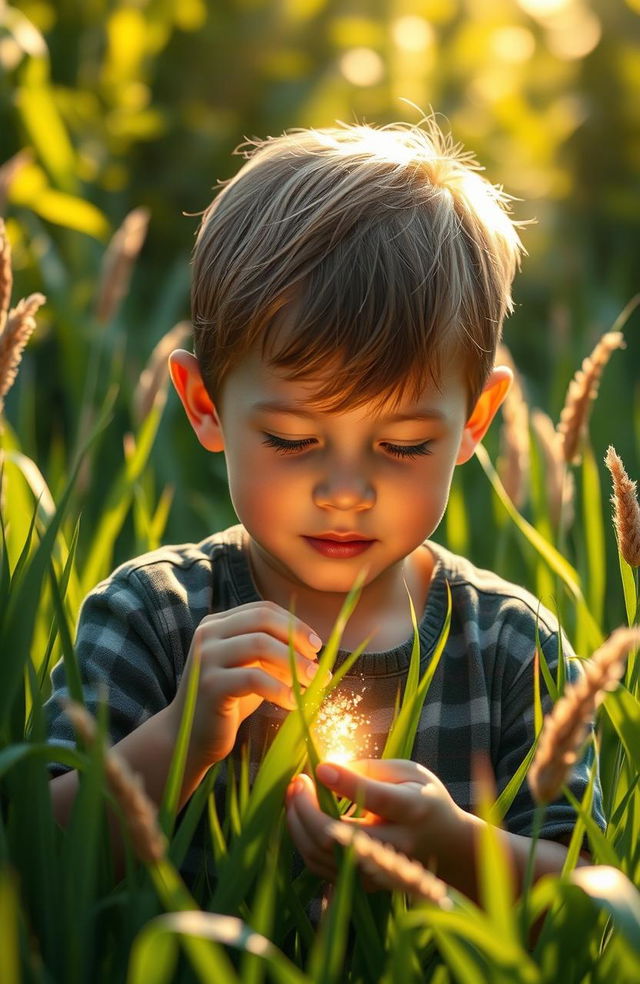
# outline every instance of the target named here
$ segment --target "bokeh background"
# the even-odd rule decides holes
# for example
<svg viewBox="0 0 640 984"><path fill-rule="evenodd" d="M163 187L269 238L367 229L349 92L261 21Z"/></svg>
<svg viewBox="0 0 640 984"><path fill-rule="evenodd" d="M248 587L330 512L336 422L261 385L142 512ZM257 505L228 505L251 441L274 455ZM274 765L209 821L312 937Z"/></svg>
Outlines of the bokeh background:
<svg viewBox="0 0 640 984"><path fill-rule="evenodd" d="M100 514L109 478L123 462L123 437L136 428L135 395L141 373L157 340L188 315L189 256L200 212L208 204L218 182L234 175L242 160L233 150L246 138L276 134L289 127L330 125L337 120L382 124L395 120L418 121L429 110L484 164L487 176L512 195L515 218L533 221L522 233L528 253L515 287L516 310L506 325L505 339L521 372L530 406L541 406L557 420L569 380L588 351L640 288L640 0L149 0L0 0L0 165L0 208L12 242L16 280L14 299L38 289L48 297L5 415L25 452L37 460L54 493L60 489L79 441L114 381L119 386L111 423L95 448L80 486L81 540L92 536L92 518ZM150 497L169 485L175 490L163 540L198 539L234 520L226 494L222 456L210 456L197 445L173 393L168 400L146 480ZM634 477L640 475L640 318L636 311L626 325L627 350L615 354L605 373L590 427L597 462L612 441ZM128 213L139 206L148 210L148 230L125 296L101 314L99 297L107 244ZM482 517L493 505L487 481L474 461L463 476L470 553L478 563L489 563L495 546ZM128 520L118 540L114 563L135 552L135 528ZM498 438L495 426L488 447L495 455Z"/></svg>

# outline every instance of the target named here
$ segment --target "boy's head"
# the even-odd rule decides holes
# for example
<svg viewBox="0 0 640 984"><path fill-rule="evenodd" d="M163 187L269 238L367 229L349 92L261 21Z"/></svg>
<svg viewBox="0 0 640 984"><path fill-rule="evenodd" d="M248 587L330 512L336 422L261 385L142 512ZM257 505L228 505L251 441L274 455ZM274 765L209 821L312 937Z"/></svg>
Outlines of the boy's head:
<svg viewBox="0 0 640 984"><path fill-rule="evenodd" d="M196 356L180 351L171 356L171 376L199 440L209 451L225 451L230 494L237 514L248 533L254 575L264 596L286 604L289 589L311 590L315 612L318 592L348 592L365 551L369 570L366 586L375 581L382 596L404 597L401 574L420 576L424 542L443 516L455 465L467 460L488 427L510 384L510 370L492 367L502 321L511 306L510 287L521 247L500 193L480 177L474 164L429 126L428 131L399 127L376 130L366 127L297 132L263 143L205 213L195 250L193 304ZM350 547L333 542L346 538L358 541Z"/></svg>
<svg viewBox="0 0 640 984"><path fill-rule="evenodd" d="M257 345L264 361L298 381L331 370L316 402L325 409L354 408L373 401L419 394L427 377L437 384L444 364L463 365L470 412L492 368L503 319L512 306L511 285L522 247L501 191L482 178L473 159L441 134L432 119L422 128L399 124L379 129L363 125L299 131L252 144L248 161L213 201L204 214L194 253L192 304L196 356L211 400L220 407L227 374Z"/></svg>

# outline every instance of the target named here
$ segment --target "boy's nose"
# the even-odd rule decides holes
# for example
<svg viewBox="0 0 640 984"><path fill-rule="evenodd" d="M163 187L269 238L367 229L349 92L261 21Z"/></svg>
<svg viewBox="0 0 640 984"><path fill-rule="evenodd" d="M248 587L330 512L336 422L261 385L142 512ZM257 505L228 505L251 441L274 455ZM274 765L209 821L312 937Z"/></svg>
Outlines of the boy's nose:
<svg viewBox="0 0 640 984"><path fill-rule="evenodd" d="M371 485L365 480L361 478L341 476L336 475L317 484L313 492L314 503L321 507L331 507L343 510L362 510L369 509L375 504L375 492Z"/></svg>

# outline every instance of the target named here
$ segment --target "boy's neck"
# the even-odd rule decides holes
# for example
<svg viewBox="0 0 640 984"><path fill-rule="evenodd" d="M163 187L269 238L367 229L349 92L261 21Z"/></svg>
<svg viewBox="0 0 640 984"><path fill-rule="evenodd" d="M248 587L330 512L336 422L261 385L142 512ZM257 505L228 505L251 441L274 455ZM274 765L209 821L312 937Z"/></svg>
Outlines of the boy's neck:
<svg viewBox="0 0 640 984"><path fill-rule="evenodd" d="M342 636L341 648L352 652L366 637L371 636L366 652L384 652L398 647L414 636L404 579L409 590L419 622L425 607L435 562L432 552L421 544L415 551L394 567L387 570L363 589L357 606ZM344 600L344 594L315 591L303 587L296 587L295 614L317 632L325 642L328 638ZM255 585L260 596L290 610L291 584L279 571L267 567L248 538L248 558Z"/></svg>

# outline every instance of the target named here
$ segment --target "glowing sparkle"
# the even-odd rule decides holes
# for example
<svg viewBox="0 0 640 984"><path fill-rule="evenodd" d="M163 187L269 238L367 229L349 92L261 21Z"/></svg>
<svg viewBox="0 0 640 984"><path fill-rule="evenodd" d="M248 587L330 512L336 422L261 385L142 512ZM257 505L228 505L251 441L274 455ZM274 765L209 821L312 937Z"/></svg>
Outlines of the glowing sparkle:
<svg viewBox="0 0 640 984"><path fill-rule="evenodd" d="M321 758L341 764L368 756L369 730L368 731L369 719L356 709L362 700L362 694L334 694L325 701L319 710L313 729L313 735Z"/></svg>

